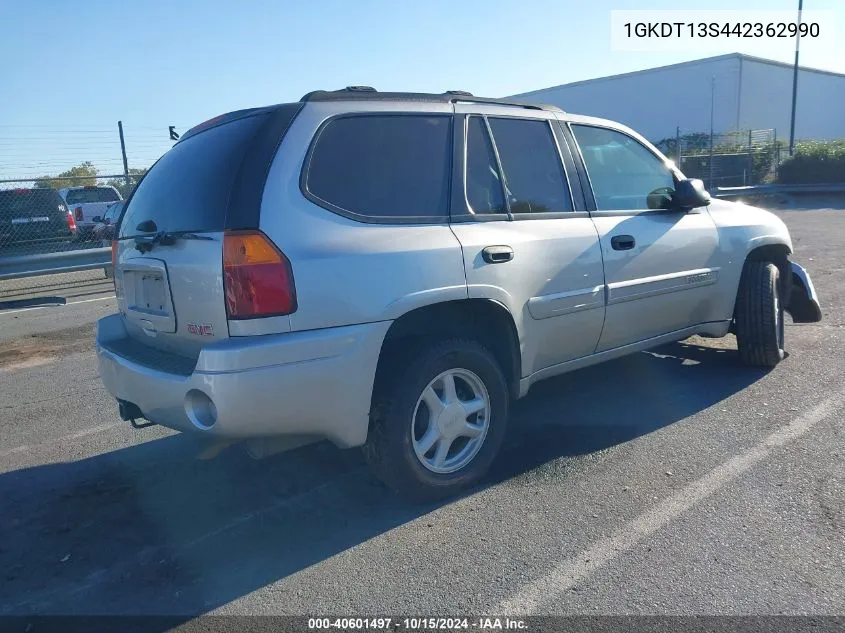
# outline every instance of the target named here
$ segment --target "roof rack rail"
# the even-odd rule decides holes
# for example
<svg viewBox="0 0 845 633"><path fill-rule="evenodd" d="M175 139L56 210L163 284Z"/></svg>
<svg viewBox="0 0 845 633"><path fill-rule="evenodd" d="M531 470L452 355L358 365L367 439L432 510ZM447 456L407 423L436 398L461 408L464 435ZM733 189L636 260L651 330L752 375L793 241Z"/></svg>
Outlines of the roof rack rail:
<svg viewBox="0 0 845 633"><path fill-rule="evenodd" d="M345 93L370 93L368 94L379 93L376 89L370 86L359 85L355 85L331 91L319 90L308 92L300 98L300 102L305 102L311 100L319 100L320 96L325 98L325 95L341 95Z"/></svg>
<svg viewBox="0 0 845 633"><path fill-rule="evenodd" d="M535 110L543 110L562 111L556 106L521 102L507 99L477 97L466 91L452 90L440 93L384 92L380 92L368 86L350 86L342 89L330 91L322 90L313 91L306 94L300 99L301 102L320 101L366 100L379 101L404 101L450 103L487 103L493 105L503 105Z"/></svg>

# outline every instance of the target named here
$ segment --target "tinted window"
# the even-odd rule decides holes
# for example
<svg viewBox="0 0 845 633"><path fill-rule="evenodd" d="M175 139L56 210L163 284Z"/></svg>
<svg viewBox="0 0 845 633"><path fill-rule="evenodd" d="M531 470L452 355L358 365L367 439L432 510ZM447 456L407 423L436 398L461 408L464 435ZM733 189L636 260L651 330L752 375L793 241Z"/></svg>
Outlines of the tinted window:
<svg viewBox="0 0 845 633"><path fill-rule="evenodd" d="M504 173L511 213L565 212L574 210L557 148L549 124L541 120L529 120L488 118Z"/></svg>
<svg viewBox="0 0 845 633"><path fill-rule="evenodd" d="M634 138L615 130L574 124L572 129L581 150L599 210L635 210L668 208L674 189L674 180L671 171L659 158Z"/></svg>
<svg viewBox="0 0 845 633"><path fill-rule="evenodd" d="M467 139L466 194L471 212L477 214L505 213L506 211L501 181L494 151L484 121L481 117L471 117L468 122Z"/></svg>
<svg viewBox="0 0 845 633"><path fill-rule="evenodd" d="M0 215L7 217L20 217L53 216L58 214L63 218L66 212L64 201L54 189L42 188L44 189L28 189L0 190Z"/></svg>
<svg viewBox="0 0 845 633"><path fill-rule="evenodd" d="M66 197L68 205L98 202L112 202L120 200L120 198L116 191L111 188L105 187L87 187L83 189L73 189L67 192Z"/></svg>
<svg viewBox="0 0 845 633"><path fill-rule="evenodd" d="M314 147L307 176L307 190L311 195L342 210L361 215L380 217L447 216L451 162L451 117L406 115L340 117L329 123L320 134Z"/></svg>
<svg viewBox="0 0 845 633"><path fill-rule="evenodd" d="M122 201L109 206L106 212L103 217L111 222L115 222L121 212L123 205Z"/></svg>
<svg viewBox="0 0 845 633"><path fill-rule="evenodd" d="M265 114L240 119L207 129L178 143L155 163L138 185L121 221L121 236L135 235L138 224L146 220L154 220L158 231L222 231L226 225L226 213L231 189L249 144L266 118Z"/></svg>

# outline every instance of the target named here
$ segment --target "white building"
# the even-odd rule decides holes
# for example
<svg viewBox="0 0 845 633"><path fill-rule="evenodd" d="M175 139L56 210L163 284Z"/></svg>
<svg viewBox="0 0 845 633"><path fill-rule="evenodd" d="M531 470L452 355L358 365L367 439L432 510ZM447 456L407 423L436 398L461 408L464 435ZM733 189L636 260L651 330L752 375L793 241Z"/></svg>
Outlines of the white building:
<svg viewBox="0 0 845 633"><path fill-rule="evenodd" d="M685 132L710 132L711 96L715 96L714 131L718 133L736 130L775 128L778 139L789 140L793 70L793 65L735 53L661 67L561 85L513 96L521 100L555 105L566 111L612 119L630 126L652 141L674 137L678 126ZM824 139L845 138L845 75L803 67L799 71L795 139Z"/></svg>

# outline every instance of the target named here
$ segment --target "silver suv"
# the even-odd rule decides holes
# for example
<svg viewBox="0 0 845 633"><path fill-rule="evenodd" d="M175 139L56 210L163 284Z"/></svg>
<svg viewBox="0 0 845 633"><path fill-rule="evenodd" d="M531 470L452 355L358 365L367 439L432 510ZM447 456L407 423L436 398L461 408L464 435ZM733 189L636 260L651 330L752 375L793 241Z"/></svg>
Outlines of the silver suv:
<svg viewBox="0 0 845 633"><path fill-rule="evenodd" d="M299 102L226 114L193 128L151 168L127 204L114 245L115 283L120 313L99 320L96 337L101 377L127 421L140 419L226 441L245 440L255 453L267 453L326 438L341 448L360 446L386 483L404 493L427 498L448 495L479 482L500 448L510 405L539 380L695 334L716 337L736 332L740 359L750 365L775 366L784 356L784 309L798 322L818 321L822 314L807 272L788 260L793 247L786 227L776 216L756 208L710 199L699 181L688 180L657 149L630 129L609 121L568 114L556 108L472 97L469 93L401 94L356 87L308 94Z"/></svg>

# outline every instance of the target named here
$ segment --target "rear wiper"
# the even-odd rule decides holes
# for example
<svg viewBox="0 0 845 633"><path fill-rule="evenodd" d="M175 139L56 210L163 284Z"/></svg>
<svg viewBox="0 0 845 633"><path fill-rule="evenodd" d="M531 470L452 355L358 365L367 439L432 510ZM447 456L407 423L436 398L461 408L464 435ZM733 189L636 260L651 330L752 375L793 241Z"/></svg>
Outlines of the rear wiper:
<svg viewBox="0 0 845 633"><path fill-rule="evenodd" d="M174 232L160 231L154 234L145 236L140 235L124 238L122 239L134 239L135 243L135 247L139 252L144 253L151 251L155 245L172 245L181 240L199 240L214 241L213 237L199 234L192 232Z"/></svg>

